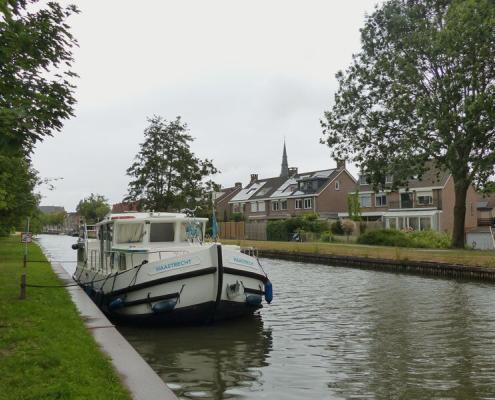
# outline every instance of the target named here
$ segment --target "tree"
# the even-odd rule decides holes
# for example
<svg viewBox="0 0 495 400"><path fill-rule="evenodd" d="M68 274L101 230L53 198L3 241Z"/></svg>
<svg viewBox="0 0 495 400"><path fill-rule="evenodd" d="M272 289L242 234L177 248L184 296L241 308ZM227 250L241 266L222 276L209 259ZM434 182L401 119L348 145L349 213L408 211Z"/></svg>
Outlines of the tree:
<svg viewBox="0 0 495 400"><path fill-rule="evenodd" d="M190 151L190 143L194 140L188 133L187 125L178 117L173 121L168 122L158 115L148 119L149 125L144 132L145 139L138 154L136 155L134 163L127 169L127 174L134 179L129 184L129 192L127 200L138 200L146 210L166 211L179 210L184 207L193 208L199 205L208 206L209 193L214 189L218 191L218 186L208 177L218 172L209 159L201 160Z"/></svg>
<svg viewBox="0 0 495 400"><path fill-rule="evenodd" d="M384 185L386 174L394 173L394 188L406 182L407 178L424 172L425 162L430 161L438 168L450 171L453 177L455 188L453 247L464 247L464 224L466 209L466 194L470 185L483 186L493 172L495 160L495 37L495 2L491 0L391 0L378 7L367 19L361 33L362 50L354 56L352 65L343 73L337 73L339 85L334 104L322 122L324 137L335 158L346 158L359 163L375 188Z"/></svg>
<svg viewBox="0 0 495 400"><path fill-rule="evenodd" d="M95 223L103 219L110 211L110 207L107 200L104 196L97 194L90 193L92 194L89 197L85 198L79 202L76 208L77 213L84 218L86 223L91 224Z"/></svg>
<svg viewBox="0 0 495 400"><path fill-rule="evenodd" d="M74 86L70 81L77 75L69 69L73 60L71 50L77 43L69 30L66 20L71 14L79 12L74 5L63 7L55 2L50 2L41 7L37 4L30 7L37 0L0 0L0 133L0 153L18 155L20 150L27 155L31 153L35 144L47 136L51 136L53 131L61 131L62 121L73 115L75 100L73 96Z"/></svg>
<svg viewBox="0 0 495 400"><path fill-rule="evenodd" d="M36 171L29 166L29 162L23 157L10 157L0 154L0 236L8 235L18 226L24 226L26 218L36 212L39 196L34 193L34 189L38 182L39 182Z"/></svg>
<svg viewBox="0 0 495 400"><path fill-rule="evenodd" d="M28 216L36 215L39 196L34 192L36 186L41 182L31 165L30 156L36 143L62 129L62 121L72 116L75 102L73 95L74 87L70 80L76 76L70 69L72 61L71 48L77 44L70 32L66 20L71 14L79 12L75 6L63 7L54 2L41 5L34 0L0 0L0 234L8 234Z"/></svg>
<svg viewBox="0 0 495 400"><path fill-rule="evenodd" d="M345 219L341 221L342 227L342 229L347 238L347 242L349 241L349 237L354 231L356 227L355 222L349 219Z"/></svg>
<svg viewBox="0 0 495 400"><path fill-rule="evenodd" d="M350 219L354 221L360 221L361 219L361 210L359 200L359 194L357 190L355 193L353 193L349 194L347 199L348 205L348 214Z"/></svg>

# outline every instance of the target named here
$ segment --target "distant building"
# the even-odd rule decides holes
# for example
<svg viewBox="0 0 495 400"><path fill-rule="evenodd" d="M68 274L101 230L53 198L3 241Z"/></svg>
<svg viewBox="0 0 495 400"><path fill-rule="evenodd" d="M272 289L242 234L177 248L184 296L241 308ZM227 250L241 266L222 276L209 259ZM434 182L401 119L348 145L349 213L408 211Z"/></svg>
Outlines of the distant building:
<svg viewBox="0 0 495 400"><path fill-rule="evenodd" d="M60 206L39 206L38 208L41 212L45 214L60 213L62 212L65 213L65 211L64 207Z"/></svg>
<svg viewBox="0 0 495 400"><path fill-rule="evenodd" d="M353 190L357 182L347 169L344 162L338 161L337 167L315 171L299 173L297 168L288 168L286 147L284 143L280 176L269 178L259 179L257 174L251 174L250 183L229 200L233 212L242 213L248 221L261 221L273 219L284 219L310 212L317 212L321 218L338 218L338 213L347 211L347 200L348 192Z"/></svg>
<svg viewBox="0 0 495 400"><path fill-rule="evenodd" d="M138 201L132 201L130 202L123 202L114 204L113 203L111 212L113 213L134 212L140 211L140 206Z"/></svg>
<svg viewBox="0 0 495 400"><path fill-rule="evenodd" d="M66 234L69 234L78 232L80 223L81 222L81 218L77 212L69 212L65 214L64 220L63 229Z"/></svg>
<svg viewBox="0 0 495 400"><path fill-rule="evenodd" d="M215 209L218 222L219 221L230 221L232 214L232 205L228 202L242 190L242 183L236 182L234 186L226 188L221 188L219 192L215 193Z"/></svg>
<svg viewBox="0 0 495 400"><path fill-rule="evenodd" d="M451 234L453 230L454 210L455 201L453 176L447 171L439 170L430 163L421 178L415 177L408 180L407 184L395 191L385 190L376 192L368 182L365 175L360 175L356 187L352 192L357 193L361 210L361 216L367 220L382 220L384 228L399 229L425 230L429 229L446 232ZM476 227L477 223L477 214L476 205L478 198L472 185L468 190L466 201L466 211L465 224L466 230ZM385 185L393 183L393 175L388 175L385 179ZM345 212L338 215L342 217L349 215Z"/></svg>

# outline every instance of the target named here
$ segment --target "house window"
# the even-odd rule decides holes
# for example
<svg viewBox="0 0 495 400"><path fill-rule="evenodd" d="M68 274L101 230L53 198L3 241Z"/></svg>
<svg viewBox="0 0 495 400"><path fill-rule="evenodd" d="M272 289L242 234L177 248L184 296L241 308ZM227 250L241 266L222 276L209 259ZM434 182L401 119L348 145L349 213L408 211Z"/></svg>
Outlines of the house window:
<svg viewBox="0 0 495 400"><path fill-rule="evenodd" d="M335 190L340 190L340 182L338 179L335 183Z"/></svg>
<svg viewBox="0 0 495 400"><path fill-rule="evenodd" d="M367 185L368 183L367 184L367 179L366 175L360 175L359 178L359 184L362 185Z"/></svg>
<svg viewBox="0 0 495 400"><path fill-rule="evenodd" d="M238 203L234 203L233 206L233 211L235 212L239 212L240 210L240 204Z"/></svg>
<svg viewBox="0 0 495 400"><path fill-rule="evenodd" d="M304 201L304 209L311 209L312 207L312 198L305 198Z"/></svg>
<svg viewBox="0 0 495 400"><path fill-rule="evenodd" d="M430 230L431 228L431 217L420 217L420 229L423 230Z"/></svg>
<svg viewBox="0 0 495 400"><path fill-rule="evenodd" d="M272 201L272 210L274 211L278 211L280 209L280 205L278 201Z"/></svg>
<svg viewBox="0 0 495 400"><path fill-rule="evenodd" d="M393 182L393 175L386 175L385 178L385 184L392 184Z"/></svg>
<svg viewBox="0 0 495 400"><path fill-rule="evenodd" d="M417 198L417 203L421 205L429 205L433 204L433 200L432 195L418 195Z"/></svg>
<svg viewBox="0 0 495 400"><path fill-rule="evenodd" d="M361 208L371 207L371 194L363 194L359 195L359 204Z"/></svg>
<svg viewBox="0 0 495 400"><path fill-rule="evenodd" d="M295 209L302 209L303 204L303 200L301 199L296 199L295 202Z"/></svg>
<svg viewBox="0 0 495 400"><path fill-rule="evenodd" d="M280 209L283 210L287 210L288 206L287 208L287 200L282 200L280 203Z"/></svg>
<svg viewBox="0 0 495 400"><path fill-rule="evenodd" d="M252 202L250 203L251 205L251 212L257 212L258 210L258 203L256 202Z"/></svg>
<svg viewBox="0 0 495 400"><path fill-rule="evenodd" d="M375 206L378 207L383 207L387 205L387 198L386 194L382 193L380 194L376 194L375 197Z"/></svg>
<svg viewBox="0 0 495 400"><path fill-rule="evenodd" d="M265 212L265 203L264 201L260 201L259 203L258 201L258 211L261 212Z"/></svg>

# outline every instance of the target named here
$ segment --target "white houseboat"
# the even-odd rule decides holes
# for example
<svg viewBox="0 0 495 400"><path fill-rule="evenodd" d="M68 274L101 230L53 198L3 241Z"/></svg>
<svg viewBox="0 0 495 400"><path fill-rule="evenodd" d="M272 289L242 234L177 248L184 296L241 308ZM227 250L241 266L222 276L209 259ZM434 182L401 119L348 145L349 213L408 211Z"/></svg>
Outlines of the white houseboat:
<svg viewBox="0 0 495 400"><path fill-rule="evenodd" d="M223 246L219 243L205 242L204 236L207 219L191 217L181 213L124 213L110 215L96 225L97 237L92 239L85 235L72 247L78 250L78 264L73 277L86 291L103 311L115 319L140 323L199 323L251 314L262 306L262 297L270 304L272 297L272 286L257 257L253 254L244 254L238 246Z"/></svg>

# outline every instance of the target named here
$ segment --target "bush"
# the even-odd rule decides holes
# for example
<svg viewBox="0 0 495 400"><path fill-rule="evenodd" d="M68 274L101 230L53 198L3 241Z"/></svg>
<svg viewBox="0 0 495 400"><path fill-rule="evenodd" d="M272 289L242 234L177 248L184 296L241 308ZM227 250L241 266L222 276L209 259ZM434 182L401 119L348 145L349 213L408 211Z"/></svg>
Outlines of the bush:
<svg viewBox="0 0 495 400"><path fill-rule="evenodd" d="M451 238L445 233L429 230L423 231L413 231L408 234L411 239L413 243L412 247L425 248L449 248L451 244Z"/></svg>
<svg viewBox="0 0 495 400"><path fill-rule="evenodd" d="M284 220L280 220L276 221L268 221L267 228L267 240L276 241L287 241L289 238L289 232L286 225Z"/></svg>
<svg viewBox="0 0 495 400"><path fill-rule="evenodd" d="M337 220L337 221L332 223L330 229L333 234L338 235L343 235L344 233L342 226L341 220Z"/></svg>
<svg viewBox="0 0 495 400"><path fill-rule="evenodd" d="M451 242L450 237L446 234L430 230L422 231L415 231L407 232L390 229L386 229L384 230L370 231L359 236L357 242L360 244L377 245L403 247L418 248L448 248Z"/></svg>
<svg viewBox="0 0 495 400"><path fill-rule="evenodd" d="M320 237L320 241L325 242L332 242L335 240L332 232L328 231L325 231L321 233Z"/></svg>
<svg viewBox="0 0 495 400"><path fill-rule="evenodd" d="M356 242L360 244L377 245L388 246L407 247L411 247L406 233L401 231L389 229L382 230L370 231L359 236Z"/></svg>

